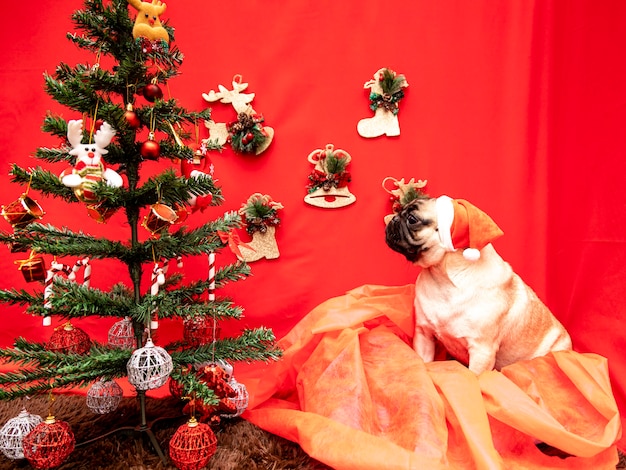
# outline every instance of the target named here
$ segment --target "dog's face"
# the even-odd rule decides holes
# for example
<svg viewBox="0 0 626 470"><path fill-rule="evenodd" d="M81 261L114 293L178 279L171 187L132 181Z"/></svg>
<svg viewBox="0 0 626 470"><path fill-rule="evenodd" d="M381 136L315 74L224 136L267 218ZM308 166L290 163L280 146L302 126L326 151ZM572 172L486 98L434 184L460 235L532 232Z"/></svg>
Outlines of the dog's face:
<svg viewBox="0 0 626 470"><path fill-rule="evenodd" d="M401 211L393 216L386 226L386 243L393 250L405 256L407 260L422 267L428 267L438 264L446 254L446 250L442 245L439 237L435 198L418 198L405 205Z"/></svg>

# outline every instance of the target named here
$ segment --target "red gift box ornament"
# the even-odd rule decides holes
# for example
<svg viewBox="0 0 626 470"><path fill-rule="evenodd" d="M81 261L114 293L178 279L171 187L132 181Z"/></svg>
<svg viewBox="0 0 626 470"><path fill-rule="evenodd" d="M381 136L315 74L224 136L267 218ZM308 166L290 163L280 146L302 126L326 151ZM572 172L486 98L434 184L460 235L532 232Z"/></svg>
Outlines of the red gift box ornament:
<svg viewBox="0 0 626 470"><path fill-rule="evenodd" d="M66 422L55 420L54 416L49 415L43 423L38 424L23 440L24 456L35 469L50 469L59 466L71 453L74 449L75 445L75 438L73 433L69 426Z"/></svg>
<svg viewBox="0 0 626 470"><path fill-rule="evenodd" d="M47 272L45 262L42 256L38 255L32 251L28 259L15 261L18 265L18 269L23 275L27 282L42 281L46 280L46 274Z"/></svg>

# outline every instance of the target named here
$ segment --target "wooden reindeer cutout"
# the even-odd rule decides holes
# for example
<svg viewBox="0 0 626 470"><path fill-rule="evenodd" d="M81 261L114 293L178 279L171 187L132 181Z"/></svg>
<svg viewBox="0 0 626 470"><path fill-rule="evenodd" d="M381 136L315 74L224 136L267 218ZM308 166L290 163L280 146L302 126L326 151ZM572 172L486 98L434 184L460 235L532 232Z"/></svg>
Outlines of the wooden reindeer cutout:
<svg viewBox="0 0 626 470"><path fill-rule="evenodd" d="M238 120L230 123L216 123L211 120L205 121L205 126L209 129L210 139L219 145L223 145L230 141L232 148L241 153L254 153L258 155L268 148L274 138L274 128L260 125L264 120L262 116L253 109L251 103L255 97L255 93L241 93L248 88L249 83L242 83L240 74L233 78L231 91L219 83L218 91L212 90L201 95L209 103L219 102L232 105L238 116Z"/></svg>

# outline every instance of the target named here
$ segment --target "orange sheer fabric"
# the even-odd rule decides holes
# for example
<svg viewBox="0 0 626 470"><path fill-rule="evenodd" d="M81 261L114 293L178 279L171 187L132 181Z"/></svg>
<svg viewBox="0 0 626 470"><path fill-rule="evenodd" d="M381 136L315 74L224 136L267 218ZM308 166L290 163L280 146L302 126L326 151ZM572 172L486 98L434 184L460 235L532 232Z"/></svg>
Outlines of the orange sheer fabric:
<svg viewBox="0 0 626 470"><path fill-rule="evenodd" d="M237 374L239 380L246 383L251 396L250 406L244 417L267 430L297 442L313 457L337 469L466 469L615 468L617 461L616 441L621 433L619 415L608 378L607 361L598 355L562 351L477 376L457 361L444 359L425 365L411 348L413 286L390 287L365 285L343 296L330 299L313 310L280 342L285 352L283 359L260 370L251 368ZM538 443L553 450L550 455L539 450Z"/></svg>

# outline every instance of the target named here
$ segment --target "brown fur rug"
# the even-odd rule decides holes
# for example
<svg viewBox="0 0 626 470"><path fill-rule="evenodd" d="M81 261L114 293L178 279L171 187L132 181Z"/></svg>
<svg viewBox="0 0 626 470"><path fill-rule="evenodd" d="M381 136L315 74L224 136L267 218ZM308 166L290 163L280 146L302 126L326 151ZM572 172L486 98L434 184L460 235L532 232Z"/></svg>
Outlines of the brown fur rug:
<svg viewBox="0 0 626 470"><path fill-rule="evenodd" d="M146 433L134 430L140 423L140 408L137 398L124 398L115 412L103 415L93 413L85 404L85 397L80 395L57 395L52 406L52 414L59 420L65 421L70 425L78 445L59 470L165 470L176 469L173 465L163 463L153 448ZM271 434L240 418L222 420L214 429L218 442L217 450L206 468L218 470L324 470L328 467L310 458L297 444ZM186 422L187 418L183 415L181 402L173 398L156 399L148 397L146 401L146 419L164 454L168 457L168 443L178 427ZM29 412L45 418L49 412L49 401L47 397L40 396L32 399L20 399L9 402L0 402L0 427L26 407ZM34 468L25 460L10 460L0 453L0 469L19 469L30 470ZM85 445L80 444L122 427L134 428L126 431L120 431Z"/></svg>
<svg viewBox="0 0 626 470"><path fill-rule="evenodd" d="M169 470L176 469L172 464L164 464L153 448L145 432L135 431L140 422L140 408L137 398L124 398L116 411L109 414L101 415L91 412L85 403L85 397L81 395L56 395L51 409L56 418L67 422L73 431L78 445L58 470ZM331 468L309 457L297 444L266 432L245 420L237 418L223 420L214 430L218 440L217 450L206 468L213 470L327 470ZM146 402L146 416L149 427L154 433L164 455L168 456L168 443L178 427L186 422L187 418L183 415L181 402L173 398L156 399L147 397ZM46 417L50 409L48 397L41 396L31 399L21 399L10 402L0 402L0 427L10 419L18 415L23 406L31 413ZM17 469L30 470L34 468L25 460L10 460L0 453L0 469ZM626 469L626 458L620 452L620 460L617 469ZM116 432L87 444L85 442L112 432ZM132 429L124 431L118 431L123 427Z"/></svg>

